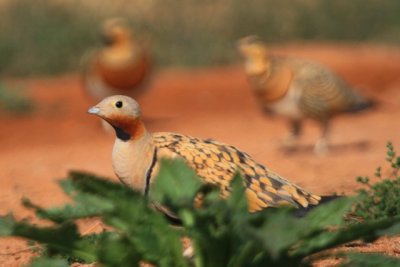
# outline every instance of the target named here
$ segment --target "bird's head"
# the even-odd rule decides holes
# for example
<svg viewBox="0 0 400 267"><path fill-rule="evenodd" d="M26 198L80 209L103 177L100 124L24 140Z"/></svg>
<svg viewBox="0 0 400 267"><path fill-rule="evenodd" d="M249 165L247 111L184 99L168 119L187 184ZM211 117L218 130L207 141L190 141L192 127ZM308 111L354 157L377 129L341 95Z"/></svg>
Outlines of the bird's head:
<svg viewBox="0 0 400 267"><path fill-rule="evenodd" d="M268 51L266 46L261 40L258 36L252 35L241 38L237 41L236 45L239 52L245 59L259 59L264 58L268 55Z"/></svg>
<svg viewBox="0 0 400 267"><path fill-rule="evenodd" d="M131 32L128 24L127 21L121 18L112 18L107 20L102 24L101 31L101 35L103 42L107 45L113 45L115 44L128 42L131 38Z"/></svg>
<svg viewBox="0 0 400 267"><path fill-rule="evenodd" d="M133 99L129 97L121 95L114 95L104 99L96 105L92 107L88 110L88 113L96 115L101 118L108 122L116 131L117 137L123 137L119 139L127 139L137 138L141 136L144 132L144 126L141 120L141 112L139 104Z"/></svg>

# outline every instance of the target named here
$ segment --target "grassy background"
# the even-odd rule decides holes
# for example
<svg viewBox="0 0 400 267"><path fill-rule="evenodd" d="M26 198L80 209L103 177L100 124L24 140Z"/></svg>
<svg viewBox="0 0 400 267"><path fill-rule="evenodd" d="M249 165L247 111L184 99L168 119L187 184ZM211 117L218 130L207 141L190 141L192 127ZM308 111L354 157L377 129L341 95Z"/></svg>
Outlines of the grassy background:
<svg viewBox="0 0 400 267"><path fill-rule="evenodd" d="M334 0L254 0L250 1L236 0L138 0L134 1L122 0L109 1L81 0L2 0L0 4L0 74L9 76L50 75L79 69L82 56L87 49L98 45L97 33L99 23L106 18L117 15L129 18L136 31L149 37L151 45L157 64L161 66L197 66L227 64L235 58L234 42L240 37L250 34L258 34L265 40L272 43L307 40L316 41L332 41L400 43L400 0Z"/></svg>

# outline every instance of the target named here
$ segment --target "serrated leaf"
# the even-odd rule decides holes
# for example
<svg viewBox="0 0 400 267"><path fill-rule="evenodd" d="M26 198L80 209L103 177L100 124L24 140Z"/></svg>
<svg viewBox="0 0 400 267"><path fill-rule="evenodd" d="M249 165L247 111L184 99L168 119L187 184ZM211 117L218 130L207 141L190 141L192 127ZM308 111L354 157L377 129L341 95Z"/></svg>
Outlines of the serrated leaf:
<svg viewBox="0 0 400 267"><path fill-rule="evenodd" d="M263 212L263 216L267 219L259 228L254 228L252 231L253 236L262 242L264 250L270 254L273 259L277 259L284 254L309 231L308 226L305 221L294 217L291 213L292 210L286 209L282 209L278 210L268 210Z"/></svg>
<svg viewBox="0 0 400 267"><path fill-rule="evenodd" d="M355 199L347 197L340 197L340 198L333 200L328 203L324 203L310 211L304 219L307 222L308 228L311 232L313 228L322 229L331 226L338 225L343 223L344 217L351 208L354 203Z"/></svg>
<svg viewBox="0 0 400 267"><path fill-rule="evenodd" d="M141 259L140 255L137 251L132 245L127 238L120 235L104 235L99 241L98 260L101 265L108 266L138 266Z"/></svg>
<svg viewBox="0 0 400 267"><path fill-rule="evenodd" d="M108 212L112 210L114 206L109 200L105 200L95 196L89 195L76 195L74 198L76 202L73 205L67 204L62 207L51 208L45 209L31 202L30 200L26 199L23 200L23 205L28 208L33 209L37 215L41 218L50 220L57 223L61 223L65 222L69 220L73 220L83 218L98 216L103 213Z"/></svg>
<svg viewBox="0 0 400 267"><path fill-rule="evenodd" d="M266 211L264 216L268 218L259 229L255 229L253 233L261 240L265 248L271 255L275 259L279 258L292 249L300 242L304 240L308 242L312 242L313 238L321 233L326 231L328 227L342 223L343 217L350 207L353 201L349 199L342 198L317 207L313 210L305 217L300 219L293 216L291 210L286 210ZM323 246L327 241L321 240L321 236L318 240L318 246ZM304 247L301 248L301 253L306 254L313 251L306 251ZM294 250L297 251L293 255L297 254L298 250Z"/></svg>
<svg viewBox="0 0 400 267"><path fill-rule="evenodd" d="M162 204L170 208L175 212L178 207L193 206L193 201L198 191L199 191L203 184L200 179L191 168L186 165L182 160L169 160L163 159L161 161L160 170L158 174L155 178L149 194L151 200Z"/></svg>
<svg viewBox="0 0 400 267"><path fill-rule="evenodd" d="M55 227L39 227L31 225L27 222L21 222L15 221L13 217L8 216L0 219L0 222L3 236L16 236L29 239L46 245L51 249L57 252L70 254L75 256L88 262L91 262L95 260L94 251L89 244L81 239L75 224L68 223Z"/></svg>
<svg viewBox="0 0 400 267"><path fill-rule="evenodd" d="M68 176L76 193L81 193L93 195L107 199L111 201L116 200L127 197L141 199L143 195L139 192L135 191L130 188L119 183L114 182L106 178L97 176L93 174L89 173L82 172L76 171L71 171Z"/></svg>

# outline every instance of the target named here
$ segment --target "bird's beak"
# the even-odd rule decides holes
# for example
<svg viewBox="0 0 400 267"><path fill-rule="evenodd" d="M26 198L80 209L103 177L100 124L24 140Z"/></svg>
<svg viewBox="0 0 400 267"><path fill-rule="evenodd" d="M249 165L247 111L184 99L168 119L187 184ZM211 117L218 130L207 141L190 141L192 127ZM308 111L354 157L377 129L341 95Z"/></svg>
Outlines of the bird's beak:
<svg viewBox="0 0 400 267"><path fill-rule="evenodd" d="M90 114L99 115L100 111L100 108L99 108L95 106L94 106L90 108L89 108L87 112Z"/></svg>

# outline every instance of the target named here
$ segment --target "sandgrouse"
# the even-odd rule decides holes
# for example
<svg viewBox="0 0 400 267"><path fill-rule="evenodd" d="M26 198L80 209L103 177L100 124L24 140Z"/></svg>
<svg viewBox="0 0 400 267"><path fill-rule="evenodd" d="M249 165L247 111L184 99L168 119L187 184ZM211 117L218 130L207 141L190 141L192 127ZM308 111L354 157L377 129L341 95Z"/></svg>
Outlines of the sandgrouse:
<svg viewBox="0 0 400 267"><path fill-rule="evenodd" d="M193 137L175 133L161 132L152 134L147 131L141 117L140 107L134 99L126 96L118 95L105 98L95 106L90 108L88 112L96 115L109 123L115 129L116 137L112 154L113 169L120 180L128 186L147 194L158 170L160 158L181 158L202 178L203 182L217 185L221 190L222 197L229 196L230 182L237 170L243 176L246 189L249 211L254 212L269 207L291 206L299 208L305 208L317 205L322 198L310 193L286 180L262 165L256 162L247 154L230 145L225 144L212 140L203 140Z"/></svg>
<svg viewBox="0 0 400 267"><path fill-rule="evenodd" d="M126 21L121 18L113 18L105 21L101 28L101 34L104 41L104 45L101 49L87 53L84 57L84 61L85 69L83 75L85 88L89 96L97 102L105 97L117 94L129 95L137 97L144 89L149 76L151 66L150 61L149 53L144 45L132 33Z"/></svg>
<svg viewBox="0 0 400 267"><path fill-rule="evenodd" d="M239 40L237 44L239 52L244 58L245 71L255 94L262 107L268 112L284 117L289 120L291 127L291 133L283 144L288 148L293 148L300 134L302 121L306 118L314 119L322 126L322 137L315 143L314 150L316 154L323 154L328 151L327 138L331 118L337 114L362 110L371 106L372 102L359 94L351 88L340 78L327 68L317 63L292 57L281 57L270 55L266 45L256 36L248 36Z"/></svg>

